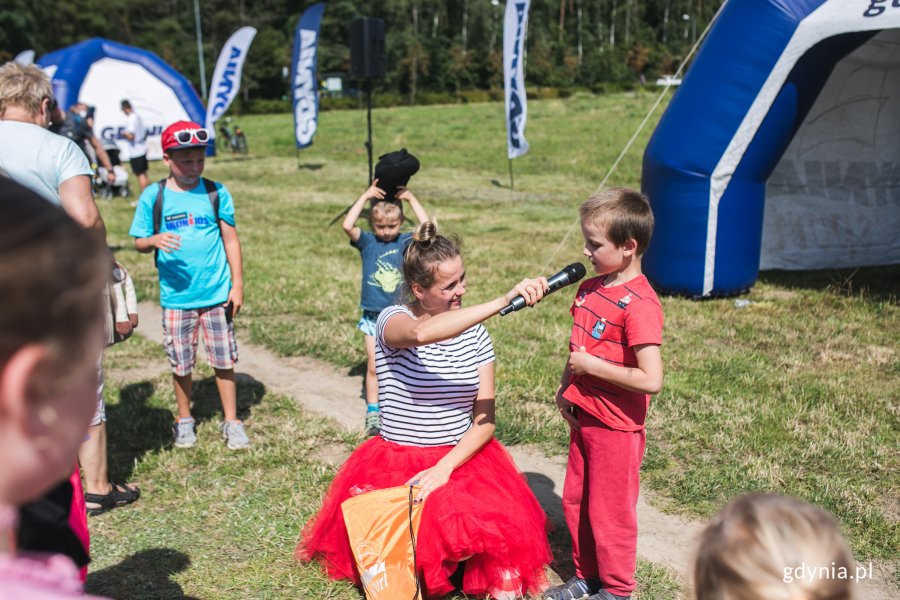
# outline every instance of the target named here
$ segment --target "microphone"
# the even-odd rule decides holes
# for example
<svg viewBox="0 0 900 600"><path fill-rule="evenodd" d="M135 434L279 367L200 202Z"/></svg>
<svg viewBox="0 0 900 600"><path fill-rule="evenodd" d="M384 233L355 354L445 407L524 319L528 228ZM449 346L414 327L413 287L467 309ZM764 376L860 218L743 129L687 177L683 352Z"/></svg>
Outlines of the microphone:
<svg viewBox="0 0 900 600"><path fill-rule="evenodd" d="M586 275L586 269L582 263L572 263L564 268L559 272L548 279L548 289L545 293L545 296L561 288L581 280ZM519 294L505 307L498 313L502 316L521 309L526 306L526 300Z"/></svg>

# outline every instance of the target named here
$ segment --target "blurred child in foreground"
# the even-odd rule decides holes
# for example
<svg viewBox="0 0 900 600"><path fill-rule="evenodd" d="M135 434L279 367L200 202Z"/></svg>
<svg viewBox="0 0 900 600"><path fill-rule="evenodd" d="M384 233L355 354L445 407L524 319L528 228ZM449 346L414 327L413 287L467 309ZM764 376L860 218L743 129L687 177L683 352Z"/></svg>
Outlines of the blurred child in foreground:
<svg viewBox="0 0 900 600"><path fill-rule="evenodd" d="M735 499L710 521L702 535L694 569L696 600L850 600L859 574L853 559L833 517L821 508L792 498L771 494L751 494Z"/></svg>
<svg viewBox="0 0 900 600"><path fill-rule="evenodd" d="M0 312L0 454L3 458L0 483L0 599L58 600L84 597L77 568L67 556L16 552L18 507L36 498L68 476L96 408L98 379L97 365L104 343L102 294L112 274L108 251L97 237L81 227L63 211L19 185L0 177L0 295L4 300L4 310Z"/></svg>

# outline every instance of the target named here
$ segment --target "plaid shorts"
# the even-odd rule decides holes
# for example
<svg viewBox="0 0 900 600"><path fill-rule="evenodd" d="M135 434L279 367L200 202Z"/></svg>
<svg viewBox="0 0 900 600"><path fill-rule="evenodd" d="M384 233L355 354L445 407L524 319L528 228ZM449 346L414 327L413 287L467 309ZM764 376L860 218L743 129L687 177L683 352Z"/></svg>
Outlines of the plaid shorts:
<svg viewBox="0 0 900 600"><path fill-rule="evenodd" d="M163 309L162 315L165 350L175 375L184 376L191 373L196 360L196 353L199 334L202 329L204 344L210 366L221 370L233 369L238 358L237 346L232 319L226 315L225 304L195 309Z"/></svg>

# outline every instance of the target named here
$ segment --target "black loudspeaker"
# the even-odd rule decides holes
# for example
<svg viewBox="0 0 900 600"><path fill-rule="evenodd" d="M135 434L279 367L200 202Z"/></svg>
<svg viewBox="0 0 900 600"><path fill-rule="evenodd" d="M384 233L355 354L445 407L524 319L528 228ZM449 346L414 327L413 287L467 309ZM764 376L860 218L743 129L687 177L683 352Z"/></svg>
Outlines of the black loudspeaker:
<svg viewBox="0 0 900 600"><path fill-rule="evenodd" d="M360 17L351 21L349 26L350 38L350 76L354 79L376 79L383 78L386 70L384 20L379 18L365 17Z"/></svg>

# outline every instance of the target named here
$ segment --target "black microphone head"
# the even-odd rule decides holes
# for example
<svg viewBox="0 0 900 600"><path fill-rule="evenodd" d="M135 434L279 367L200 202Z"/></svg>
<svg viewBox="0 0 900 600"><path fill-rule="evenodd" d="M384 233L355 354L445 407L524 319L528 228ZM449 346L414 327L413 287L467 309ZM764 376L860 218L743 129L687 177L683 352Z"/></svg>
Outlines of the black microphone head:
<svg viewBox="0 0 900 600"><path fill-rule="evenodd" d="M567 275L569 279L569 283L573 283L578 281L582 279L586 274L586 268L582 263L578 262L577 263L573 263L565 267L563 270Z"/></svg>
<svg viewBox="0 0 900 600"><path fill-rule="evenodd" d="M561 288L576 282L583 278L586 273L586 269L584 265L580 263L572 263L564 268L559 272L547 279L548 288L545 292L545 296ZM517 296L507 306L500 310L500 315L502 316L520 309L526 306L525 299L521 296Z"/></svg>
<svg viewBox="0 0 900 600"><path fill-rule="evenodd" d="M550 293L578 281L586 275L586 268L580 263L574 263L567 266L553 276L548 278L548 291L545 293Z"/></svg>

